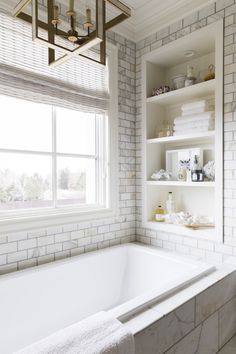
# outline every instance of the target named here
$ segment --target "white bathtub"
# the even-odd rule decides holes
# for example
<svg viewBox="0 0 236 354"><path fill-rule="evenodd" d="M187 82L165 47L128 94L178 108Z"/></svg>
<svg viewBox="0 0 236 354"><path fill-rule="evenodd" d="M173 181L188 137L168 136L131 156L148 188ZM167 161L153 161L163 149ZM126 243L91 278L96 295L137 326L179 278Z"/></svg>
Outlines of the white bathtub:
<svg viewBox="0 0 236 354"><path fill-rule="evenodd" d="M74 323L100 310L110 310L117 318L124 320L126 316L134 313L141 308L159 299L213 271L215 267L161 250L134 244L126 244L64 260L0 277L0 354L7 354L33 343L56 331Z"/></svg>

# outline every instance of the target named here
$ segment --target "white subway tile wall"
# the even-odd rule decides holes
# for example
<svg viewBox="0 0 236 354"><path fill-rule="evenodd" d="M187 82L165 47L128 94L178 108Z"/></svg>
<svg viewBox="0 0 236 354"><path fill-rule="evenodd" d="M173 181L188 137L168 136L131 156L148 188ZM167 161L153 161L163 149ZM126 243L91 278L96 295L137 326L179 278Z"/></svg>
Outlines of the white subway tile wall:
<svg viewBox="0 0 236 354"><path fill-rule="evenodd" d="M0 274L2 274L34 266L91 251L135 240L135 166L136 168L135 134L135 44L113 33L109 33L109 41L118 46L119 64L118 70L119 106L118 128L119 133L119 215L114 218L70 225L66 225L37 230L29 230L25 232L0 235Z"/></svg>
<svg viewBox="0 0 236 354"><path fill-rule="evenodd" d="M220 262L230 255L236 255L236 186L236 167L235 163L236 149L236 0L217 0L217 1L155 33L140 41L136 44L112 32L108 32L108 40L118 47L119 63L118 87L119 93L119 214L116 218L43 229L5 235L0 235L0 274L6 273L67 257L126 242L137 241L179 252L205 258L210 261ZM142 117L141 106L141 59L142 55L211 23L221 18L225 18L224 54L224 160L224 246L218 243L188 238L184 236L163 233L141 228L141 208L142 204L141 185L141 166L142 162L141 143L141 121Z"/></svg>

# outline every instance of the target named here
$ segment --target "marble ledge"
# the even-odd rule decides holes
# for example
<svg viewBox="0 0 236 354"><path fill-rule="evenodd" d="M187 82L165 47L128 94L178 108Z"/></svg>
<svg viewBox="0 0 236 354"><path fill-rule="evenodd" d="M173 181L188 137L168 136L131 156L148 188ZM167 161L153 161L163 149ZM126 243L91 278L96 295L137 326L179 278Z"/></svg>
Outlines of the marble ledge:
<svg viewBox="0 0 236 354"><path fill-rule="evenodd" d="M176 310L185 304L192 299L203 293L221 280L225 278L236 270L236 264L225 264L214 272L207 276L203 277L203 278L171 296L166 299L151 306L147 306L143 311L136 314L131 317L125 321L125 325L129 328L134 335L137 335L163 318ZM235 275L236 278L236 272Z"/></svg>
<svg viewBox="0 0 236 354"><path fill-rule="evenodd" d="M163 353L183 337L189 333L194 329L195 305L195 298L182 305L157 321L152 325L135 335L136 354L150 353L161 354Z"/></svg>
<svg viewBox="0 0 236 354"><path fill-rule="evenodd" d="M195 324L196 326L207 319L211 315L218 310L230 300L235 297L236 293L236 271L234 271L223 277L220 280L216 279L217 281L208 288L196 296L196 313Z"/></svg>

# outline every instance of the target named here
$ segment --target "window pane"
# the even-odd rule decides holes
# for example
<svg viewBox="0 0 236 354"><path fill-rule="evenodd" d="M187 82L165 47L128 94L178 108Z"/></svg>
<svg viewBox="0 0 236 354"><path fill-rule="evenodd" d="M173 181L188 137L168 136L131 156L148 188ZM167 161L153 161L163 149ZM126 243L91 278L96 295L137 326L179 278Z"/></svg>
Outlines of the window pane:
<svg viewBox="0 0 236 354"><path fill-rule="evenodd" d="M95 155L95 121L96 119L95 114L85 113L66 109L60 108L56 108L57 120L57 151L63 153L74 153L86 155Z"/></svg>
<svg viewBox="0 0 236 354"><path fill-rule="evenodd" d="M18 99L0 95L0 105L1 109L0 114L0 148L11 149L39 151L52 151L52 123L51 119L52 115L52 107L45 105L36 103Z"/></svg>
<svg viewBox="0 0 236 354"><path fill-rule="evenodd" d="M46 156L15 154L0 153L0 210L29 208L48 207L52 205L52 178L51 174L52 168L52 161L51 157Z"/></svg>
<svg viewBox="0 0 236 354"><path fill-rule="evenodd" d="M57 172L58 182L58 195L59 205L74 204L92 204L96 203L96 195L95 160L91 159L75 158L59 157L57 161L57 166L58 174Z"/></svg>

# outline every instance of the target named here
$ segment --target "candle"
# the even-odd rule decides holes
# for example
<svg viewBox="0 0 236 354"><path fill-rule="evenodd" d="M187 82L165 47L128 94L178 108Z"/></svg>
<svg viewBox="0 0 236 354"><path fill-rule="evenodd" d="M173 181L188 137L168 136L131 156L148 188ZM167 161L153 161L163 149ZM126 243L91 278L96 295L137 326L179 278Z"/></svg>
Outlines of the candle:
<svg viewBox="0 0 236 354"><path fill-rule="evenodd" d="M59 7L58 6L54 6L54 20L58 20L59 16Z"/></svg>
<svg viewBox="0 0 236 354"><path fill-rule="evenodd" d="M86 22L84 24L84 28L87 29L91 28L92 27L91 16L91 11L90 9L86 9Z"/></svg>
<svg viewBox="0 0 236 354"><path fill-rule="evenodd" d="M69 0L69 11L74 11L74 0Z"/></svg>

